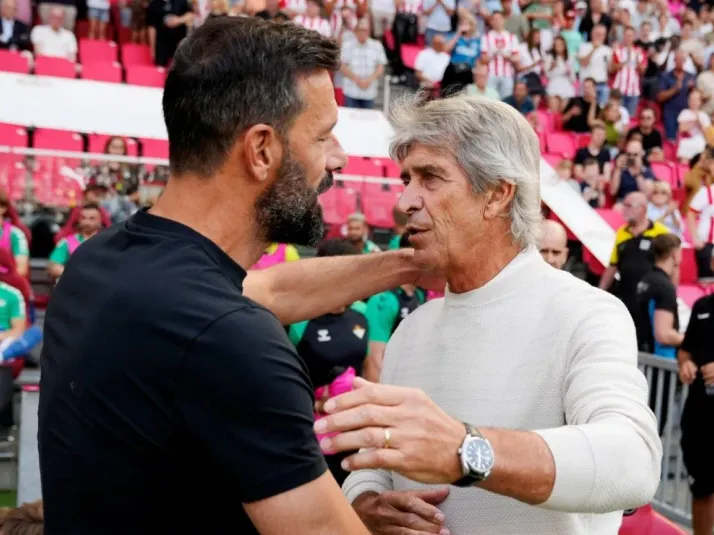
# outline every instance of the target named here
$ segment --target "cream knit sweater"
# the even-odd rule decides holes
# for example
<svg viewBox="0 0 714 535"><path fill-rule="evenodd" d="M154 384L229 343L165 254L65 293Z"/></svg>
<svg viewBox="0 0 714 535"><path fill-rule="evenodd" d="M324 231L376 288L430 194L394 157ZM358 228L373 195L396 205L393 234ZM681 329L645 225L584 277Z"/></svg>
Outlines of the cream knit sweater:
<svg viewBox="0 0 714 535"><path fill-rule="evenodd" d="M476 488L452 488L449 498L440 506L452 535L578 535L616 535L621 522L621 510L647 504L658 487L662 451L655 420L647 405L647 384L637 365L637 348L633 323L625 307L614 297L546 264L534 248L526 249L487 285L463 294L446 293L445 298L426 303L402 322L387 346L382 382L419 388L454 417L478 426L536 430L548 443L556 463L556 481L551 497L538 508ZM389 471L364 470L351 474L342 487L350 502L365 491L406 490L422 486Z"/></svg>

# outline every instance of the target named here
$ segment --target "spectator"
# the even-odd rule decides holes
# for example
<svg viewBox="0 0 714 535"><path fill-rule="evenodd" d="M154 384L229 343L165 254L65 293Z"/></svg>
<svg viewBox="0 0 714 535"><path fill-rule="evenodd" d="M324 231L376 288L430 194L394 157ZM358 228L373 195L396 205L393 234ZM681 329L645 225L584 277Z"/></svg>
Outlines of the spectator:
<svg viewBox="0 0 714 535"><path fill-rule="evenodd" d="M361 18L357 23L355 30L356 39L344 43L341 52L342 65L341 72L344 77L343 84L343 92L345 96L345 103L347 107L367 109L373 108L378 89L378 80L383 75L385 66L387 62L386 55L382 44L378 41L369 37L369 21L365 18Z"/></svg>
<svg viewBox="0 0 714 535"><path fill-rule="evenodd" d="M380 251L380 249L375 243L368 239L369 229L364 214L360 213L354 213L349 216L347 222L347 232L346 239L354 245L357 249L363 253L370 253Z"/></svg>
<svg viewBox="0 0 714 535"><path fill-rule="evenodd" d="M679 128L679 141L677 151L677 158L683 163L688 163L690 159L704 150L706 146L704 131L711 126L711 121L708 115L701 109L702 105L702 98L701 94L697 89L693 89L689 94L688 103L688 108L680 112L677 119Z"/></svg>
<svg viewBox="0 0 714 535"><path fill-rule="evenodd" d="M473 71L474 79L474 83L468 85L466 89L467 94L486 97L496 100L500 100L500 96L495 88L488 83L489 69L487 65L481 63L477 63Z"/></svg>
<svg viewBox="0 0 714 535"><path fill-rule="evenodd" d="M87 0L87 16L89 20L88 38L93 39L99 39L104 40L106 37L106 26L109 21L110 12L110 4L109 0Z"/></svg>
<svg viewBox="0 0 714 535"><path fill-rule="evenodd" d="M609 100L598 119L601 120L605 127L606 142L612 147L617 147L621 131L620 133L618 126L621 124L621 117L619 108L615 102Z"/></svg>
<svg viewBox="0 0 714 535"><path fill-rule="evenodd" d="M635 45L635 30L631 26L624 30L622 44L614 47L609 69L611 74L615 75L612 87L620 90L623 98L623 104L631 117L636 113L640 93L641 77L647 66L647 57L646 52Z"/></svg>
<svg viewBox="0 0 714 535"><path fill-rule="evenodd" d="M35 55L38 55L64 58L74 62L77 55L77 42L74 34L62 26L65 17L64 13L65 7L53 7L48 13L48 25L40 25L33 28L30 35L30 39L34 48Z"/></svg>
<svg viewBox="0 0 714 535"><path fill-rule="evenodd" d="M6 191L0 189L0 219L2 219L2 226L0 229L0 248L10 251L14 260L18 274L24 277L29 276L29 250L27 237L24 231L13 222L13 209Z"/></svg>
<svg viewBox="0 0 714 535"><path fill-rule="evenodd" d="M594 158L587 158L582 166L582 181L579 185L581 194L584 200L593 208L602 208L605 204L605 182L602 175L599 170L599 162Z"/></svg>
<svg viewBox="0 0 714 535"><path fill-rule="evenodd" d="M128 188L138 186L139 182L140 169L137 165L114 161L109 160L100 162L87 171L88 177L88 182L120 191L124 190ZM108 138L105 144L103 153L107 155L128 156L128 149L126 140L122 137L118 136L113 136Z"/></svg>
<svg viewBox="0 0 714 535"><path fill-rule="evenodd" d="M693 23L690 21L683 21L681 28L681 39L679 48L688 54L699 71L704 67L704 58L702 53L703 49L703 42L693 34Z"/></svg>
<svg viewBox="0 0 714 535"><path fill-rule="evenodd" d="M519 43L517 37L504 30L504 19L502 13L496 12L491 17L491 29L483 38L481 50L487 55L489 63L489 84L497 90L502 100L513 93L515 70L520 58L518 51Z"/></svg>
<svg viewBox="0 0 714 535"><path fill-rule="evenodd" d="M477 27L475 18L466 9L459 9L459 27L455 35L446 43L445 50L451 54L450 62L443 75L442 84L442 94L447 95L462 91L467 85L473 82L473 76L472 71L481 54L481 39L477 35Z"/></svg>
<svg viewBox="0 0 714 535"><path fill-rule="evenodd" d="M115 189L110 189L107 195L102 202L102 206L109 214L111 219L111 223L115 224L123 222L136 212L140 207L140 193L138 187L131 186L120 194Z"/></svg>
<svg viewBox="0 0 714 535"><path fill-rule="evenodd" d="M603 123L595 123L592 129L588 145L577 150L573 159L574 167L574 176L578 179L582 179L582 167L585 161L591 158L595 159L599 166L599 174L604 175L609 173L609 169L605 169L611 159L610 150L605 146L606 136L606 131Z"/></svg>
<svg viewBox="0 0 714 535"><path fill-rule="evenodd" d="M265 9L257 12L255 16L268 20L273 20L279 15L280 11L280 0L266 0Z"/></svg>
<svg viewBox="0 0 714 535"><path fill-rule="evenodd" d="M396 205L393 207L393 213L394 225L392 230L393 234L388 244L388 250L396 250L400 248L400 244L402 237L406 232L406 227L408 219L406 214L400 211Z"/></svg>
<svg viewBox="0 0 714 535"><path fill-rule="evenodd" d="M59 24L69 31L74 33L75 24L77 13L76 0L54 0L50 2L41 1L38 6L38 14L43 26L54 26L54 21L53 12L57 13L61 12L61 19ZM58 8L60 11L54 11Z"/></svg>
<svg viewBox="0 0 714 535"><path fill-rule="evenodd" d="M180 42L186 37L188 30L192 25L194 17L189 0L172 0L168 2L164 0L151 0L147 12L149 42L154 60L155 65L165 67L173 57Z"/></svg>
<svg viewBox="0 0 714 535"><path fill-rule="evenodd" d="M556 36L553 42L553 47L545 57L544 69L548 82L545 93L559 96L563 99L570 99L575 97L575 89L574 85L575 77L575 71L573 62L569 57L566 41L560 36Z"/></svg>
<svg viewBox="0 0 714 535"><path fill-rule="evenodd" d="M663 142L661 133L655 127L656 116L654 110L650 108L643 108L640 113L638 125L630 130L627 134L626 139L628 141L635 135L639 135L642 143L643 148L649 160L659 160L664 159L663 152Z"/></svg>
<svg viewBox="0 0 714 535"><path fill-rule="evenodd" d="M665 225L670 232L681 238L683 235L684 223L676 201L672 197L672 191L669 183L661 181L656 181L653 186L652 194L649 201L647 215L648 219L652 221L657 221Z"/></svg>
<svg viewBox="0 0 714 535"><path fill-rule="evenodd" d="M538 242L539 251L544 260L550 265L556 269L563 269L568 259L569 250L567 244L567 234L566 230L561 224L556 221L548 219L543 222L543 227L542 234Z"/></svg>
<svg viewBox="0 0 714 535"><path fill-rule="evenodd" d="M618 287L618 295L634 318L637 314L636 291L637 285L645 274L651 272L654 266L654 259L652 247L652 241L655 237L668 232L666 227L658 222L653 222L647 219L647 198L643 192L632 192L624 199L623 208L626 224L617 230L609 265L600 279L599 287L606 290L610 289L615 278L615 274L619 272L620 280Z"/></svg>
<svg viewBox="0 0 714 535"><path fill-rule="evenodd" d="M536 110L535 109L534 105L528 94L528 89L526 83L522 81L515 83L514 94L504 99L503 101L519 111L524 116L529 114Z"/></svg>
<svg viewBox="0 0 714 535"><path fill-rule="evenodd" d="M681 259L681 239L674 234L663 234L652 239L652 254L654 261L654 269L645 274L637 285L636 294L636 313L634 318L636 327L639 350L661 357L675 360L677 350L684 337L679 331L679 323L676 284L678 284ZM659 426L659 434L663 437L668 415L669 395L673 376L661 370L653 370L650 382L649 406L653 411L657 411L658 399L658 389L662 390L661 408Z"/></svg>
<svg viewBox="0 0 714 535"><path fill-rule="evenodd" d="M529 24L527 19L522 14L513 12L513 0L501 0L501 10L504 21L504 29L515 36L520 41L525 41L529 34Z"/></svg>
<svg viewBox="0 0 714 535"><path fill-rule="evenodd" d="M615 209L621 209L621 203L628 194L635 192L641 192L646 195L650 193L652 184L656 179L650 168L644 164L644 153L642 149L642 144L639 140L633 139L625 145L625 152L618 155L615 161L615 166L610 181L610 194L614 196L617 202Z"/></svg>
<svg viewBox="0 0 714 535"><path fill-rule="evenodd" d="M701 92L704 102L703 109L705 113L711 116L714 112L714 54L709 58L708 65L708 70L701 72L698 76L696 82L696 88Z"/></svg>
<svg viewBox="0 0 714 535"><path fill-rule="evenodd" d="M560 160L556 167L556 171L557 177L561 180L565 182L574 189L577 193L581 193L580 184L577 180L572 177L573 173L573 162L570 160L565 158Z"/></svg>
<svg viewBox="0 0 714 535"><path fill-rule="evenodd" d="M544 57L541 53L541 34L539 30L533 30L527 35L527 39L519 47L519 56L520 60L517 69L519 77L525 81L528 87L529 94L534 101L534 105L538 108L541 98L545 93L545 88L543 84L544 66Z"/></svg>
<svg viewBox="0 0 714 535"><path fill-rule="evenodd" d="M647 0L638 0L632 15L632 25L637 29L641 29L642 25L646 23L651 25L653 20L652 13L653 15L652 4Z"/></svg>
<svg viewBox="0 0 714 535"><path fill-rule="evenodd" d="M128 14L127 26L131 28L131 42L139 44L149 44L148 37L148 28L147 15L149 4L149 0L128 0L128 4L124 12Z"/></svg>
<svg viewBox="0 0 714 535"><path fill-rule="evenodd" d="M372 24L375 38L380 39L384 36L384 32L392 28L393 23L396 19L395 6L395 0L372 0L369 2ZM357 16L362 16L359 12Z"/></svg>
<svg viewBox="0 0 714 535"><path fill-rule="evenodd" d="M574 10L568 10L565 14L564 24L559 34L565 41L569 56L571 57L575 68L575 72L577 72L579 68L578 59L578 53L580 48L584 41L582 34L575 28L575 20L576 16ZM562 2L558 2L556 4L562 4Z"/></svg>
<svg viewBox="0 0 714 535"><path fill-rule="evenodd" d="M451 20L455 13L456 9L456 5L455 0L423 0L423 14L426 18L426 29L425 36L426 44L430 44L436 35L440 34L445 38L447 33L451 31Z"/></svg>
<svg viewBox="0 0 714 535"><path fill-rule="evenodd" d="M606 34L606 27L602 25L596 25L592 31L592 42L583 43L580 48L578 54L581 66L579 75L581 81L592 79L595 85L598 105L604 106L608 99L609 93L609 88L608 84L609 76L608 68L612 57L613 51L605 42Z"/></svg>
<svg viewBox="0 0 714 535"><path fill-rule="evenodd" d="M212 18L226 16L230 15L230 9L227 0L210 0L208 4L208 12L205 16L205 21Z"/></svg>
<svg viewBox="0 0 714 535"><path fill-rule="evenodd" d="M654 30L654 39L668 39L679 32L679 26L676 20L672 19L667 12L662 11L657 15L656 24Z"/></svg>
<svg viewBox="0 0 714 535"><path fill-rule="evenodd" d="M714 416L714 354L712 350L712 332L714 332L714 293L696 300L692 308L689 323L678 353L679 376L683 384L690 385L681 420L681 446L683 461L689 477L689 484L692 495L692 526L696 534L709 534L714 528L714 458L711 454L711 423Z"/></svg>
<svg viewBox="0 0 714 535"><path fill-rule="evenodd" d="M612 24L612 19L604 12L603 0L590 0L590 8L581 22L578 29L585 37L586 41L590 41L593 28L598 25L603 25L606 29L606 33L609 34Z"/></svg>
<svg viewBox="0 0 714 535"><path fill-rule="evenodd" d="M321 4L321 0L306 0L306 9L304 14L297 15L294 19L295 23L306 28L314 30L326 37L331 37L332 28L331 27L329 21L321 16L322 5Z"/></svg>
<svg viewBox="0 0 714 535"><path fill-rule="evenodd" d="M630 121L630 114L627 108L622 105L622 92L616 88L611 90L608 102L612 102L616 107L619 112L619 119L616 125L617 131L621 133L626 131L629 127Z"/></svg>
<svg viewBox="0 0 714 535"><path fill-rule="evenodd" d="M591 79L587 79L583 84L583 97L578 96L570 99L567 104L563 113L563 126L565 130L581 133L589 132L594 125L601 111L597 101L597 96L595 82Z"/></svg>
<svg viewBox="0 0 714 535"><path fill-rule="evenodd" d="M358 19L354 9L348 5L344 5L343 7L333 12L330 18L330 23L332 35L335 40L342 45L348 40L354 40L355 36L354 32Z"/></svg>
<svg viewBox="0 0 714 535"><path fill-rule="evenodd" d="M552 24L553 12L549 2L543 1L535 1L533 2L529 2L523 10L523 14L530 24L532 29L538 30L549 33L551 32Z"/></svg>
<svg viewBox="0 0 714 535"><path fill-rule="evenodd" d="M19 50L28 50L30 45L30 34L28 26L24 23L16 18L17 10L17 5L16 0L1 0L0 5L0 49Z"/></svg>
<svg viewBox="0 0 714 535"><path fill-rule="evenodd" d="M714 185L703 184L691 200L686 216L689 230L695 247L699 278L714 277L712 269L712 257L714 253ZM712 156L708 153L707 158L708 167L712 168Z"/></svg>
<svg viewBox="0 0 714 535"><path fill-rule="evenodd" d="M422 87L431 88L440 83L451 60L451 57L447 51L445 41L443 35L435 35L432 40L430 45L419 52L416 57L414 67L416 76Z"/></svg>
<svg viewBox="0 0 714 535"><path fill-rule="evenodd" d="M678 128L678 118L680 113L688 107L688 95L690 90L695 84L695 80L694 76L684 70L684 62L686 58L686 52L677 49L674 56L674 69L661 75L659 90L657 97L657 101L662 104L664 128L667 139L672 140L676 139Z"/></svg>
<svg viewBox="0 0 714 535"><path fill-rule="evenodd" d="M47 271L53 278L58 279L62 274L66 264L70 257L82 243L91 238L101 230L102 226L102 214L99 204L89 203L82 207L78 228L78 232L61 239L50 255Z"/></svg>

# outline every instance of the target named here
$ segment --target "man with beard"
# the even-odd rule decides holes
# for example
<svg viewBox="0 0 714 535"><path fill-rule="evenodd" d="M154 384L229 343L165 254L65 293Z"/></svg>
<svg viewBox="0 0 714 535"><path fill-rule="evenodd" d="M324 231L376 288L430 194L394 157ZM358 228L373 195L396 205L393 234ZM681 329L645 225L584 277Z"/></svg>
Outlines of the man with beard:
<svg viewBox="0 0 714 535"><path fill-rule="evenodd" d="M569 250L567 244L567 233L565 228L559 222L552 220L545 220L543 223L542 234L538 243L539 250L543 258L548 264L557 269L562 269L567 261Z"/></svg>
<svg viewBox="0 0 714 535"><path fill-rule="evenodd" d="M163 108L169 139L171 176L162 195L150 211L141 211L82 245L68 262L46 314L39 415L39 451L45 514L45 534L252 534L368 535L328 471L312 428L314 396L306 371L275 315L244 294L245 267L253 265L270 242L313 245L323 233L318 193L331 185L331 172L344 166L346 157L332 134L338 112L330 76L339 66L339 45L295 24L277 24L258 19L221 17L198 28L179 47L164 87ZM281 265L255 274L260 302L317 315L416 277L407 251ZM284 279L279 285L265 283L271 269ZM281 320L294 322L309 317L281 312ZM176 512L219 510L219 515L185 515ZM312 306L316 297L323 300L323 310Z"/></svg>

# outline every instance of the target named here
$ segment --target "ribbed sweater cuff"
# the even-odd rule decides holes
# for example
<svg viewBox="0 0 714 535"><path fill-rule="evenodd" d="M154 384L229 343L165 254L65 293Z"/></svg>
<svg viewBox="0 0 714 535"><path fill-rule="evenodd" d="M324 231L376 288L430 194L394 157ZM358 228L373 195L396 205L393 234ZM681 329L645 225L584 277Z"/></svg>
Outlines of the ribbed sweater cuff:
<svg viewBox="0 0 714 535"><path fill-rule="evenodd" d="M360 470L349 475L343 484L342 489L345 496L350 504L359 496L364 493L371 491L380 493L394 489L391 478L388 472L373 470Z"/></svg>

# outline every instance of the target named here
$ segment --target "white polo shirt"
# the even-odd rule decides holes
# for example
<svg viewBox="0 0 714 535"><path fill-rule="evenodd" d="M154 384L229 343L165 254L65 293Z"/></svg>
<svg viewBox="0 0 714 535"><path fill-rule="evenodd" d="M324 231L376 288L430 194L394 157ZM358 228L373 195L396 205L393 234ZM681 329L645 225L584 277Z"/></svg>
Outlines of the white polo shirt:
<svg viewBox="0 0 714 535"><path fill-rule="evenodd" d="M414 67L416 71L420 71L427 79L433 83L437 83L442 81L444 73L451 59L450 53L442 52L437 52L431 48L426 48L418 53L416 58Z"/></svg>
<svg viewBox="0 0 714 535"><path fill-rule="evenodd" d="M591 77L597 83L607 83L609 78L608 71L608 65L612 56L612 49L606 45L600 45L592 54L588 67L581 64L579 77L581 82ZM581 44L578 55L581 61L593 51L593 44L589 42Z"/></svg>
<svg viewBox="0 0 714 535"><path fill-rule="evenodd" d="M61 28L57 31L53 30L49 25L40 25L32 29L30 38L35 50L36 54L40 55L65 58L73 61L77 53L77 42L74 34L66 29Z"/></svg>
<svg viewBox="0 0 714 535"><path fill-rule="evenodd" d="M714 185L702 186L692 199L689 208L698 215L699 219L696 232L699 239L707 243L714 243Z"/></svg>

